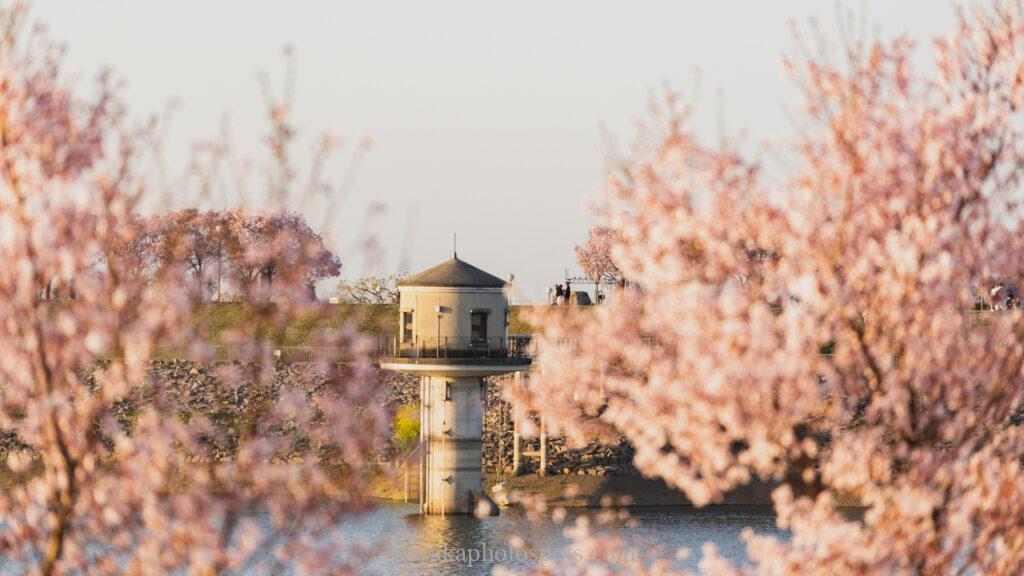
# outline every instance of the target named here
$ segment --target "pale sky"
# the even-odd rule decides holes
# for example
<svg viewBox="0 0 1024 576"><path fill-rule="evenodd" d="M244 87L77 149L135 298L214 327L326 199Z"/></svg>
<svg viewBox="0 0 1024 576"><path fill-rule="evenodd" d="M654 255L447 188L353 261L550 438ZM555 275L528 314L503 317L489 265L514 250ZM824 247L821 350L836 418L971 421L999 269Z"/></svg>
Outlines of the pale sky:
<svg viewBox="0 0 1024 576"><path fill-rule="evenodd" d="M666 83L696 100L699 133L713 140L721 120L727 132L745 131L749 151L757 152L762 142L778 142L791 134L795 92L778 61L794 49L789 23L805 24L816 16L828 33L837 30L837 3L827 0L607 1L603 0L431 1L264 1L36 0L33 12L67 48L70 70L85 79L106 65L126 82L125 98L136 116L160 112L170 100L180 101L166 144L168 161L181 167L193 141L215 138L224 115L230 116L241 152L256 156L264 118L257 76L262 70L283 81L282 47L293 46L297 63L296 116L307 149L320 132L338 133L353 142L367 135L375 144L359 171L350 196L333 215L306 206L310 222L330 221L324 237L343 260L346 278L369 272L390 273L403 266L413 273L451 257L452 233L458 233L459 257L503 278L515 273L518 298L541 299L547 286L577 272L573 249L594 221L585 206L602 184L602 126L624 144L630 141L633 121L643 116L650 96ZM953 21L952 4L946 0L856 0L842 5L865 13L873 28L885 36L908 32L920 40L919 50L927 57L930 36L946 33ZM388 211L372 223L385 258L370 270L355 246L371 203L383 203ZM344 152L332 168L336 180L343 176Z"/></svg>

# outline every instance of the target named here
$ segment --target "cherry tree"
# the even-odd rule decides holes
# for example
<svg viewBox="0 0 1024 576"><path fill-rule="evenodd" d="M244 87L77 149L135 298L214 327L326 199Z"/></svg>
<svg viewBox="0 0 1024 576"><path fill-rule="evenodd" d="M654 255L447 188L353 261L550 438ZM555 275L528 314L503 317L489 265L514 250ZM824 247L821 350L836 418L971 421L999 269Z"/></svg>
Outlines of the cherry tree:
<svg viewBox="0 0 1024 576"><path fill-rule="evenodd" d="M227 247L227 259L231 272L231 278L244 293L251 293L258 285L261 273L261 262L264 257L261 247L264 243L263 224L263 216L249 216L246 210L241 207L232 212L228 218L228 225L229 229Z"/></svg>
<svg viewBox="0 0 1024 576"><path fill-rule="evenodd" d="M133 214L130 218L127 229L124 236L115 237L112 242L106 249L103 260L109 266L115 266L136 279L145 280L150 278L157 273L161 255L161 242L164 236L164 222L162 218L154 216L144 216ZM117 264L111 265L110 260L120 260Z"/></svg>
<svg viewBox="0 0 1024 576"><path fill-rule="evenodd" d="M779 524L792 533L786 540L746 533L751 567L732 567L707 546L701 568L711 574L1018 574L1024 571L1024 518L1013 505L1024 495L1022 407L1024 400L1024 316L1008 316L983 328L972 328L967 313L973 302L967 286L992 275L1019 278L1024 264L1019 186L1024 165L1024 6L1009 0L959 11L955 29L933 43L937 64L923 72L913 67L914 42L907 38L868 42L854 36L835 53L824 43L785 63L804 95L791 173L778 185L768 184L730 140L709 148L689 131L689 110L670 95L642 128L635 149L609 172L601 216L611 239L606 253L635 287L617 293L607 305L582 314L570 308L541 309L532 320L545 331L539 371L525 392L532 400L519 408L544 414L550 434L559 431L575 442L624 436L635 445L637 469L681 489L699 506L720 500L727 491L757 479L779 483L773 494ZM854 495L866 508L862 519L849 519L834 508L838 495ZM566 345L582 329L603 346ZM584 522L571 533L599 550ZM655 560L630 567L637 571L669 571Z"/></svg>
<svg viewBox="0 0 1024 576"><path fill-rule="evenodd" d="M209 296L209 289L216 279L210 276L216 272L218 260L223 258L223 244L229 228L223 214L212 211L200 211L194 208L186 208L163 216L164 223L160 240L161 262L162 266L180 266L190 280L186 290L195 300L206 300Z"/></svg>
<svg viewBox="0 0 1024 576"><path fill-rule="evenodd" d="M269 298L275 294L290 293L294 295L300 292L315 301L315 284L319 281L340 275L341 263L337 256L325 246L321 235L312 230L304 218L299 213L252 213L240 208L226 217L228 231L226 245L227 260L234 274L233 279L242 287L248 290L258 290L260 298ZM288 282L278 282L275 290L275 283L280 279L288 279Z"/></svg>
<svg viewBox="0 0 1024 576"><path fill-rule="evenodd" d="M0 344L5 354L0 366L0 428L16 433L19 443L5 452L4 469L18 480L0 494L0 554L4 571L39 574L278 573L285 569L317 573L351 567L338 518L366 506L367 483L360 471L387 431L387 417L372 399L366 341L353 332L337 334L332 344L347 348L352 361L347 367L313 366L287 386L274 383L274 363L255 353L259 344L239 333L232 336L243 350L252 351L247 362L219 367L217 383L224 395L243 388L251 392L244 414L237 422L236 450L226 458L210 450L210 439L220 433L206 413L183 417L186 408L172 385L151 373L154 345L165 342L202 343L189 324L192 303L179 290L185 271L165 266L146 279L128 244L138 237L137 204L155 186L149 173L151 128L128 120L111 80L101 75L91 97L84 97L61 71L62 49L31 25L22 5L0 8L0 239L0 318ZM77 298L57 307L39 299L39 289L51 278L74 278ZM303 302L288 302L262 312L259 322L281 326L302 311ZM301 250L278 278L300 284L308 279ZM96 256L116 251L119 257L108 257L97 271Z"/></svg>
<svg viewBox="0 0 1024 576"><path fill-rule="evenodd" d="M263 276L269 287L275 279L290 277L300 279L302 287L315 298L314 284L321 280L337 276L341 269L341 263L337 256L325 247L322 237L312 230L302 215L293 212L273 215L270 219L273 235L270 240L273 247L272 255L262 264Z"/></svg>
<svg viewBox="0 0 1024 576"><path fill-rule="evenodd" d="M599 225L589 231L586 243L575 247L578 263L586 275L597 283L618 283L622 281L622 275L610 253L614 240L615 231L607 226Z"/></svg>
<svg viewBox="0 0 1024 576"><path fill-rule="evenodd" d="M323 280L336 277L340 274L342 265L338 256L324 247L322 239L319 235L314 235L304 248L307 252L309 263L306 267L306 271L302 277L307 294L307 298L311 301L317 301L316 284Z"/></svg>
<svg viewBox="0 0 1024 576"><path fill-rule="evenodd" d="M611 254L611 250L614 240L615 231L607 226L599 225L589 231L587 241L583 244L575 247L578 263L583 271L595 284L595 296L599 302L603 301L602 284L617 284L621 287L625 286L625 281Z"/></svg>

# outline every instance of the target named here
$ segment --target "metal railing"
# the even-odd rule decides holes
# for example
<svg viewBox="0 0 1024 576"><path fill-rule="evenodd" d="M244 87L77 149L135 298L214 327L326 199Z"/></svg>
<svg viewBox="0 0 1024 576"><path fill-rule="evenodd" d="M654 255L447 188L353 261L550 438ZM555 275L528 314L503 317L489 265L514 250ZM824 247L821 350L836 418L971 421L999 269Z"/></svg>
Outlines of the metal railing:
<svg viewBox="0 0 1024 576"><path fill-rule="evenodd" d="M457 359L482 358L529 358L532 350L529 338L494 338L432 337L422 338L418 337L406 342L401 342L396 338L379 342L374 355L380 357L407 358L426 358Z"/></svg>
<svg viewBox="0 0 1024 576"><path fill-rule="evenodd" d="M992 322L1002 320L1006 318L1014 318L1019 316L1023 312L1019 309L1015 310L973 310L968 313L968 323L971 328L991 325Z"/></svg>
<svg viewBox="0 0 1024 576"><path fill-rule="evenodd" d="M900 365L901 360L899 355L889 355L889 367L892 369L898 369ZM835 357L835 353L820 353L819 358L828 362L834 361Z"/></svg>

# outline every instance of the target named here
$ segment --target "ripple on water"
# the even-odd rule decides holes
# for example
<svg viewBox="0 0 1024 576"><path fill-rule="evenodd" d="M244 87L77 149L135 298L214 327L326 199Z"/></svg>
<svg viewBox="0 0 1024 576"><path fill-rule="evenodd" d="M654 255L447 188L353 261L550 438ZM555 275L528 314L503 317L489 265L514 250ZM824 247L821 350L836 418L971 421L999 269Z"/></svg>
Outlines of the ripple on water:
<svg viewBox="0 0 1024 576"><path fill-rule="evenodd" d="M501 516L480 519L470 516L419 516L414 505L383 504L368 515L347 521L341 529L353 535L360 544L386 546L381 553L363 565L360 572L370 573L414 575L421 574L488 574L498 565L513 569L533 567L539 557L557 560L571 560L575 553L572 544L562 533L564 527L548 519L532 522L519 510L504 510ZM690 548L691 557L675 562L678 568L696 569L704 543L714 543L722 556L736 563L745 563L747 559L741 533L747 527L759 534L787 537L785 533L776 527L774 514L770 508L750 507L719 507L705 509L683 508L651 508L634 510L631 515L637 524L620 532L630 542L626 552L660 549L666 557L672 557L678 548ZM527 542L526 550L514 550L507 541L511 535L519 535ZM575 517L595 510L568 510L565 524L571 523Z"/></svg>

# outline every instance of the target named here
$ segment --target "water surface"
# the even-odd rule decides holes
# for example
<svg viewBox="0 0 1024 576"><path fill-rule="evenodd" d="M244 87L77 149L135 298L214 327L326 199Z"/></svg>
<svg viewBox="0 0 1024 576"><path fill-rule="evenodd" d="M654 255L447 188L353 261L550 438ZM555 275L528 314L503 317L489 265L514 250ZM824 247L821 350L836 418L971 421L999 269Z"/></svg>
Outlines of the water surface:
<svg viewBox="0 0 1024 576"><path fill-rule="evenodd" d="M595 510L570 510L563 524L557 524L548 517L532 523L521 510L503 510L500 516L480 519L469 516L419 516L414 505L384 503L367 515L350 520L341 528L358 542L372 546L385 545L385 551L361 565L360 572L370 574L433 575L490 574L498 565L515 570L537 566L537 558L573 562L581 553L562 531L581 514L594 514ZM735 563L745 563L747 559L741 533L747 527L760 534L786 536L775 524L775 517L770 508L750 507L719 507L705 509L683 508L642 508L631 511L636 526L616 528L630 543L621 554L645 554L657 548L667 557L673 557L678 548L689 548L690 557L675 561L675 567L695 570L700 559L702 546L709 542L716 545L721 555ZM508 538L516 533L525 540L526 548L513 548Z"/></svg>

